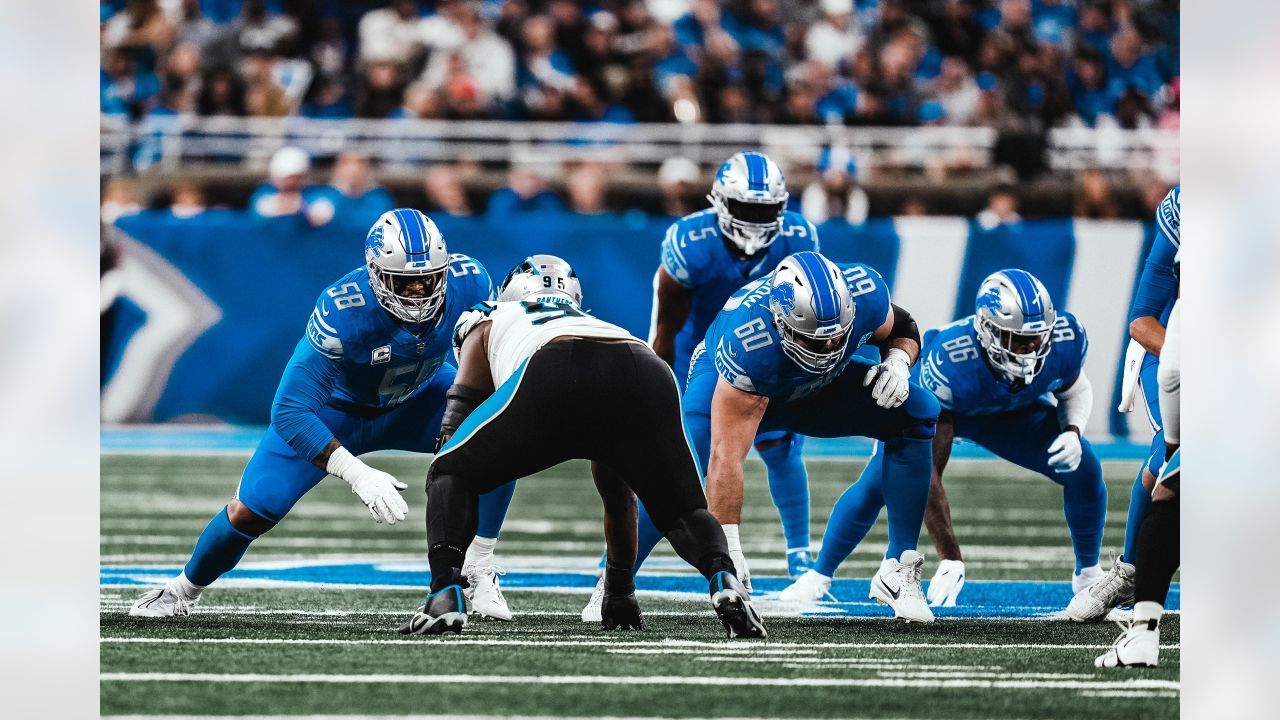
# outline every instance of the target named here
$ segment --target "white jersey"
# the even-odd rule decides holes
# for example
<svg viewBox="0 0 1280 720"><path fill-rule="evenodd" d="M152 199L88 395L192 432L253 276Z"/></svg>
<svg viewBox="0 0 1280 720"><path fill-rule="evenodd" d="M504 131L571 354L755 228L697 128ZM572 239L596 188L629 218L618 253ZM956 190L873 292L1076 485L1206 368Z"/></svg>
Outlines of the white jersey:
<svg viewBox="0 0 1280 720"><path fill-rule="evenodd" d="M484 302L463 313L455 328L454 343L459 355L465 336L485 322L493 322L488 341L488 360L495 387L501 386L521 364L543 346L555 338L567 336L575 337L641 341L622 328L588 315L565 298L551 295L534 297L518 301Z"/></svg>

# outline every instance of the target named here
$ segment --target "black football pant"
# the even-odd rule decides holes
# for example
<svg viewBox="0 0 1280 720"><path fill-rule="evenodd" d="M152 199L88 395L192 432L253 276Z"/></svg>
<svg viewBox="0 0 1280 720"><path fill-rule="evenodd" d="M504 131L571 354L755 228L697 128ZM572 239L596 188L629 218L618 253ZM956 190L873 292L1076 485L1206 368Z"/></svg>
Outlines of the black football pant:
<svg viewBox="0 0 1280 720"><path fill-rule="evenodd" d="M733 570L722 528L708 511L695 455L685 435L678 388L671 369L646 346L637 342L567 339L550 343L537 351L518 371L468 417L434 460L427 476L427 533L433 592L456 582L464 554L476 532L479 496L511 481L528 476L571 459L588 459L603 465L633 491L677 553L709 579L718 570ZM564 497L565 504L582 502L581 496Z"/></svg>

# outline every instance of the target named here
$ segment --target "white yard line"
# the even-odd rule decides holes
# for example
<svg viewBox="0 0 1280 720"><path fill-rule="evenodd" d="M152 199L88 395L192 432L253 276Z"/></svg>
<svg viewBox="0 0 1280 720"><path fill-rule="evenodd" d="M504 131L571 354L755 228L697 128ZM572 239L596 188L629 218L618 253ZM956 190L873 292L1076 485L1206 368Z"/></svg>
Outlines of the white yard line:
<svg viewBox="0 0 1280 720"><path fill-rule="evenodd" d="M439 645L471 645L525 647L593 647L616 648L712 648L719 650L734 648L783 649L925 649L932 648L955 649L1000 649L1063 650L1104 649L1111 646L1102 644L979 643L806 642L794 643L738 641L654 640L587 639L575 640L548 638L515 639L470 637L443 637L438 639ZM355 640L351 639L277 638L186 638L164 637L127 637L107 636L100 639L103 644L159 644L188 645L197 644L268 645L369 646L431 643L438 640L424 638ZM1180 651L1180 644L1161 644L1161 650Z"/></svg>
<svg viewBox="0 0 1280 720"><path fill-rule="evenodd" d="M1132 690L1178 690L1179 684L1175 681L1132 678L1120 681L1027 679L960 679L842 678L710 677L653 676L554 675L549 676L479 675L319 674L123 673L101 673L100 680L107 682L171 682L385 684L558 685L582 685L705 686L728 687L740 686L803 687L958 688L1006 689Z"/></svg>

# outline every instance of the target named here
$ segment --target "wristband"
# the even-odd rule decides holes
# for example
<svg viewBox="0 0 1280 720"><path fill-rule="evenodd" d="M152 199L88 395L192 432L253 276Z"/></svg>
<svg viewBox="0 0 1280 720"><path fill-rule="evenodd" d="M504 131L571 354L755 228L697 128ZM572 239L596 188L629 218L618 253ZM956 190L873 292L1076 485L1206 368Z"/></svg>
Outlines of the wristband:
<svg viewBox="0 0 1280 720"><path fill-rule="evenodd" d="M888 350L884 355L883 362L888 363L895 360L902 362L908 369L911 365L910 355L903 350L895 347Z"/></svg>
<svg viewBox="0 0 1280 720"><path fill-rule="evenodd" d="M354 480L349 475L356 474L357 469L364 466L363 462L350 453L345 447L340 446L330 454L326 467L327 472L342 479L350 484Z"/></svg>
<svg viewBox="0 0 1280 720"><path fill-rule="evenodd" d="M726 524L722 526L730 552L737 552L741 553L741 549L738 524Z"/></svg>

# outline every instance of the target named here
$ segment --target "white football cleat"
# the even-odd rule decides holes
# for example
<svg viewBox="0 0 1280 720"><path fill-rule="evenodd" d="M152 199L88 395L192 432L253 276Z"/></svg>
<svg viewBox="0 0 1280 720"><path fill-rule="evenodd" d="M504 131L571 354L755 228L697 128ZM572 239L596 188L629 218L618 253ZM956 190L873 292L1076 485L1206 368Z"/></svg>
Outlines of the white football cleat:
<svg viewBox="0 0 1280 720"><path fill-rule="evenodd" d="M894 610L895 617L911 622L929 623L934 621L934 616L926 601L921 581L924 558L917 550L908 550L903 552L900 561L890 558L885 558L879 570L872 579L869 597L889 606Z"/></svg>
<svg viewBox="0 0 1280 720"><path fill-rule="evenodd" d="M1117 559L1110 570L1094 583L1074 596L1066 609L1065 614L1073 621L1082 622L1099 621L1104 619L1110 610L1132 600L1134 593L1135 566Z"/></svg>
<svg viewBox="0 0 1280 720"><path fill-rule="evenodd" d="M787 603L804 604L814 603L825 600L836 600L829 592L832 582L832 578L821 574L815 570L811 569L803 573L790 585L779 594L776 600Z"/></svg>
<svg viewBox="0 0 1280 720"><path fill-rule="evenodd" d="M593 591L588 603L581 612L581 620L585 623L594 623L598 624L602 623L602 606L604 590L604 576L601 575Z"/></svg>
<svg viewBox="0 0 1280 720"><path fill-rule="evenodd" d="M1071 580L1072 586L1073 597L1094 584L1103 576L1103 572L1099 563L1083 569L1078 573L1073 572Z"/></svg>
<svg viewBox="0 0 1280 720"><path fill-rule="evenodd" d="M482 616L502 621L511 621L513 616L499 586L498 576L506 574L505 569L490 563L462 569L470 587L463 590L465 598L470 602L472 611Z"/></svg>
<svg viewBox="0 0 1280 720"><path fill-rule="evenodd" d="M189 616L200 598L188 598L175 583L171 582L163 587L148 591L141 595L129 611L129 615L133 617L182 617Z"/></svg>
<svg viewBox="0 0 1280 720"><path fill-rule="evenodd" d="M1095 659L1095 667L1100 668L1129 667L1157 667L1159 652L1159 628L1157 619L1139 622L1130 623L1125 630L1108 651Z"/></svg>

